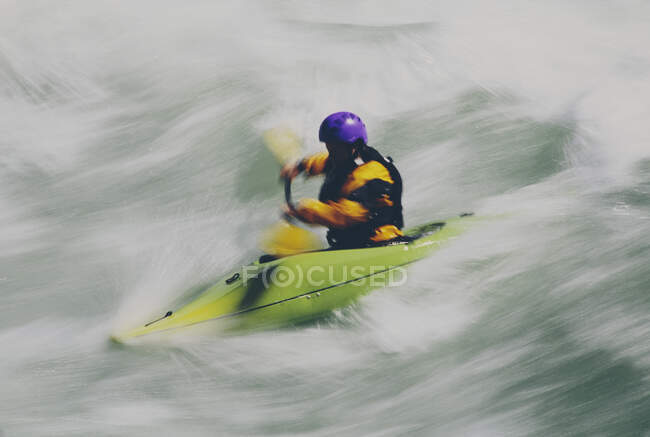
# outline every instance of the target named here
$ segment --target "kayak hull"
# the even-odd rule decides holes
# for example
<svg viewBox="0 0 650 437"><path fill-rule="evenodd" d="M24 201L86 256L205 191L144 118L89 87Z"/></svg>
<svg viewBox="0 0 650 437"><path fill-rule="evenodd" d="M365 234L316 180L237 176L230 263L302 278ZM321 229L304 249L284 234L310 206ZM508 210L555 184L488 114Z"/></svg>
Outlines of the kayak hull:
<svg viewBox="0 0 650 437"><path fill-rule="evenodd" d="M417 238L410 242L377 247L343 250L327 250L310 252L264 262L256 262L243 267L204 291L194 300L176 310L170 311L157 319L130 330L114 334L110 339L122 343L149 337L171 336L192 331L213 333L260 329L298 323L314 319L348 305L371 290L402 284L406 281L406 266L427 256L464 232L476 219L467 215L441 222L434 222L407 230L406 234Z"/></svg>

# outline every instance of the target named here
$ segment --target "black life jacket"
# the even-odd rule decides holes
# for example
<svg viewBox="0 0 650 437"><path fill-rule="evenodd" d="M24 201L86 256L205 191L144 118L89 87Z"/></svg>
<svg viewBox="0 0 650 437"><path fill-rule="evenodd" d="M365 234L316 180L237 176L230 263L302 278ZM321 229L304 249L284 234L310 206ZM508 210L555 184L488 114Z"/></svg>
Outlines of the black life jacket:
<svg viewBox="0 0 650 437"><path fill-rule="evenodd" d="M393 225L400 229L404 226L401 200L403 187L402 179L391 158L385 158L375 149L368 146L358 147L360 158L365 162L376 161L386 168L393 182L392 184L381 180L368 181L364 186L344 196L341 191L350 174L358 166L353 162L346 168L337 168L329 161L326 166L326 178L319 194L319 200L324 202L337 200L344 197L362 204L370 210L370 219L366 222L355 225L344 229L330 228L327 235L327 239L331 246L338 248L362 247L370 244L370 238L377 228L386 225ZM374 200L383 194L387 194L394 205L389 206L373 207L365 202Z"/></svg>

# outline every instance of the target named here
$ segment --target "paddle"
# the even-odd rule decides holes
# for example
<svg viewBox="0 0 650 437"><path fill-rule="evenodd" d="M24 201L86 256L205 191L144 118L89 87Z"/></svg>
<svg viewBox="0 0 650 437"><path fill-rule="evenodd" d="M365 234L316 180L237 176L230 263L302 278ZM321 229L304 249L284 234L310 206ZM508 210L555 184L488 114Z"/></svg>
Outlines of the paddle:
<svg viewBox="0 0 650 437"><path fill-rule="evenodd" d="M300 138L291 129L284 127L279 127L267 130L263 134L263 139L266 146L275 157L278 162L282 165L295 161L300 157L302 148Z"/></svg>
<svg viewBox="0 0 650 437"><path fill-rule="evenodd" d="M319 238L313 233L295 224L296 220L285 214L282 221L270 227L263 233L260 246L266 253L277 256L285 256L321 249L322 245ZM281 165L297 160L301 153L301 142L297 135L288 128L275 128L267 131L263 134L264 143ZM286 179L285 184L285 200L290 211L295 208L291 199L291 179Z"/></svg>

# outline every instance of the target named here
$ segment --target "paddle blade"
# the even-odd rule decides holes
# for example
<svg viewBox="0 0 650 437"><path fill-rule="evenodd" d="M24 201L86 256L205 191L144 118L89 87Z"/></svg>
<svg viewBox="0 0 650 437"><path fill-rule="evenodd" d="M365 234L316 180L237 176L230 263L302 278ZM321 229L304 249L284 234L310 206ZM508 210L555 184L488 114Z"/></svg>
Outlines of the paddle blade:
<svg viewBox="0 0 650 437"><path fill-rule="evenodd" d="M320 239L313 233L303 228L284 222L280 222L266 230L262 237L260 248L266 253L278 256L287 256L309 251L320 250L322 246Z"/></svg>
<svg viewBox="0 0 650 437"><path fill-rule="evenodd" d="M297 134L288 128L282 127L270 129L263 133L263 139L265 144L281 165L290 162L295 161L301 156L301 142Z"/></svg>

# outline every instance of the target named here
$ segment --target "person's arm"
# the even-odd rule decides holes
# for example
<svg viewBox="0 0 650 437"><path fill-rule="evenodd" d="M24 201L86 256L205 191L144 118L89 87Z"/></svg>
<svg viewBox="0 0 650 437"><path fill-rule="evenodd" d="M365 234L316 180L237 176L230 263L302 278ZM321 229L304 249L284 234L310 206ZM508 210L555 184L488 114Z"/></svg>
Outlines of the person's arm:
<svg viewBox="0 0 650 437"><path fill-rule="evenodd" d="M311 224L320 224L328 227L341 228L345 228L352 225L369 221L368 210L360 203L347 199L340 199L337 201L322 202L315 199L302 199L297 207L296 212L300 219Z"/></svg>
<svg viewBox="0 0 650 437"><path fill-rule="evenodd" d="M300 161L298 165L299 169L305 172L306 175L310 176L314 176L322 174L325 170L329 156L328 152L321 152L307 157Z"/></svg>
<svg viewBox="0 0 650 437"><path fill-rule="evenodd" d="M322 152L307 157L301 160L297 163L290 163L284 166L280 173L283 178L288 178L292 179L302 172L304 172L307 177L319 175L325 172L326 167L329 156L328 152Z"/></svg>
<svg viewBox="0 0 650 437"><path fill-rule="evenodd" d="M372 161L354 170L352 177L344 186L344 192L348 193L346 198L342 198L335 201L321 202L314 199L305 199L300 202L297 208L296 215L302 220L312 224L320 224L328 227L343 228L356 224L369 221L369 211L374 208L393 205L389 195L393 182L386 168L375 161ZM321 170L318 166L314 170ZM320 161L315 161L318 165Z"/></svg>

